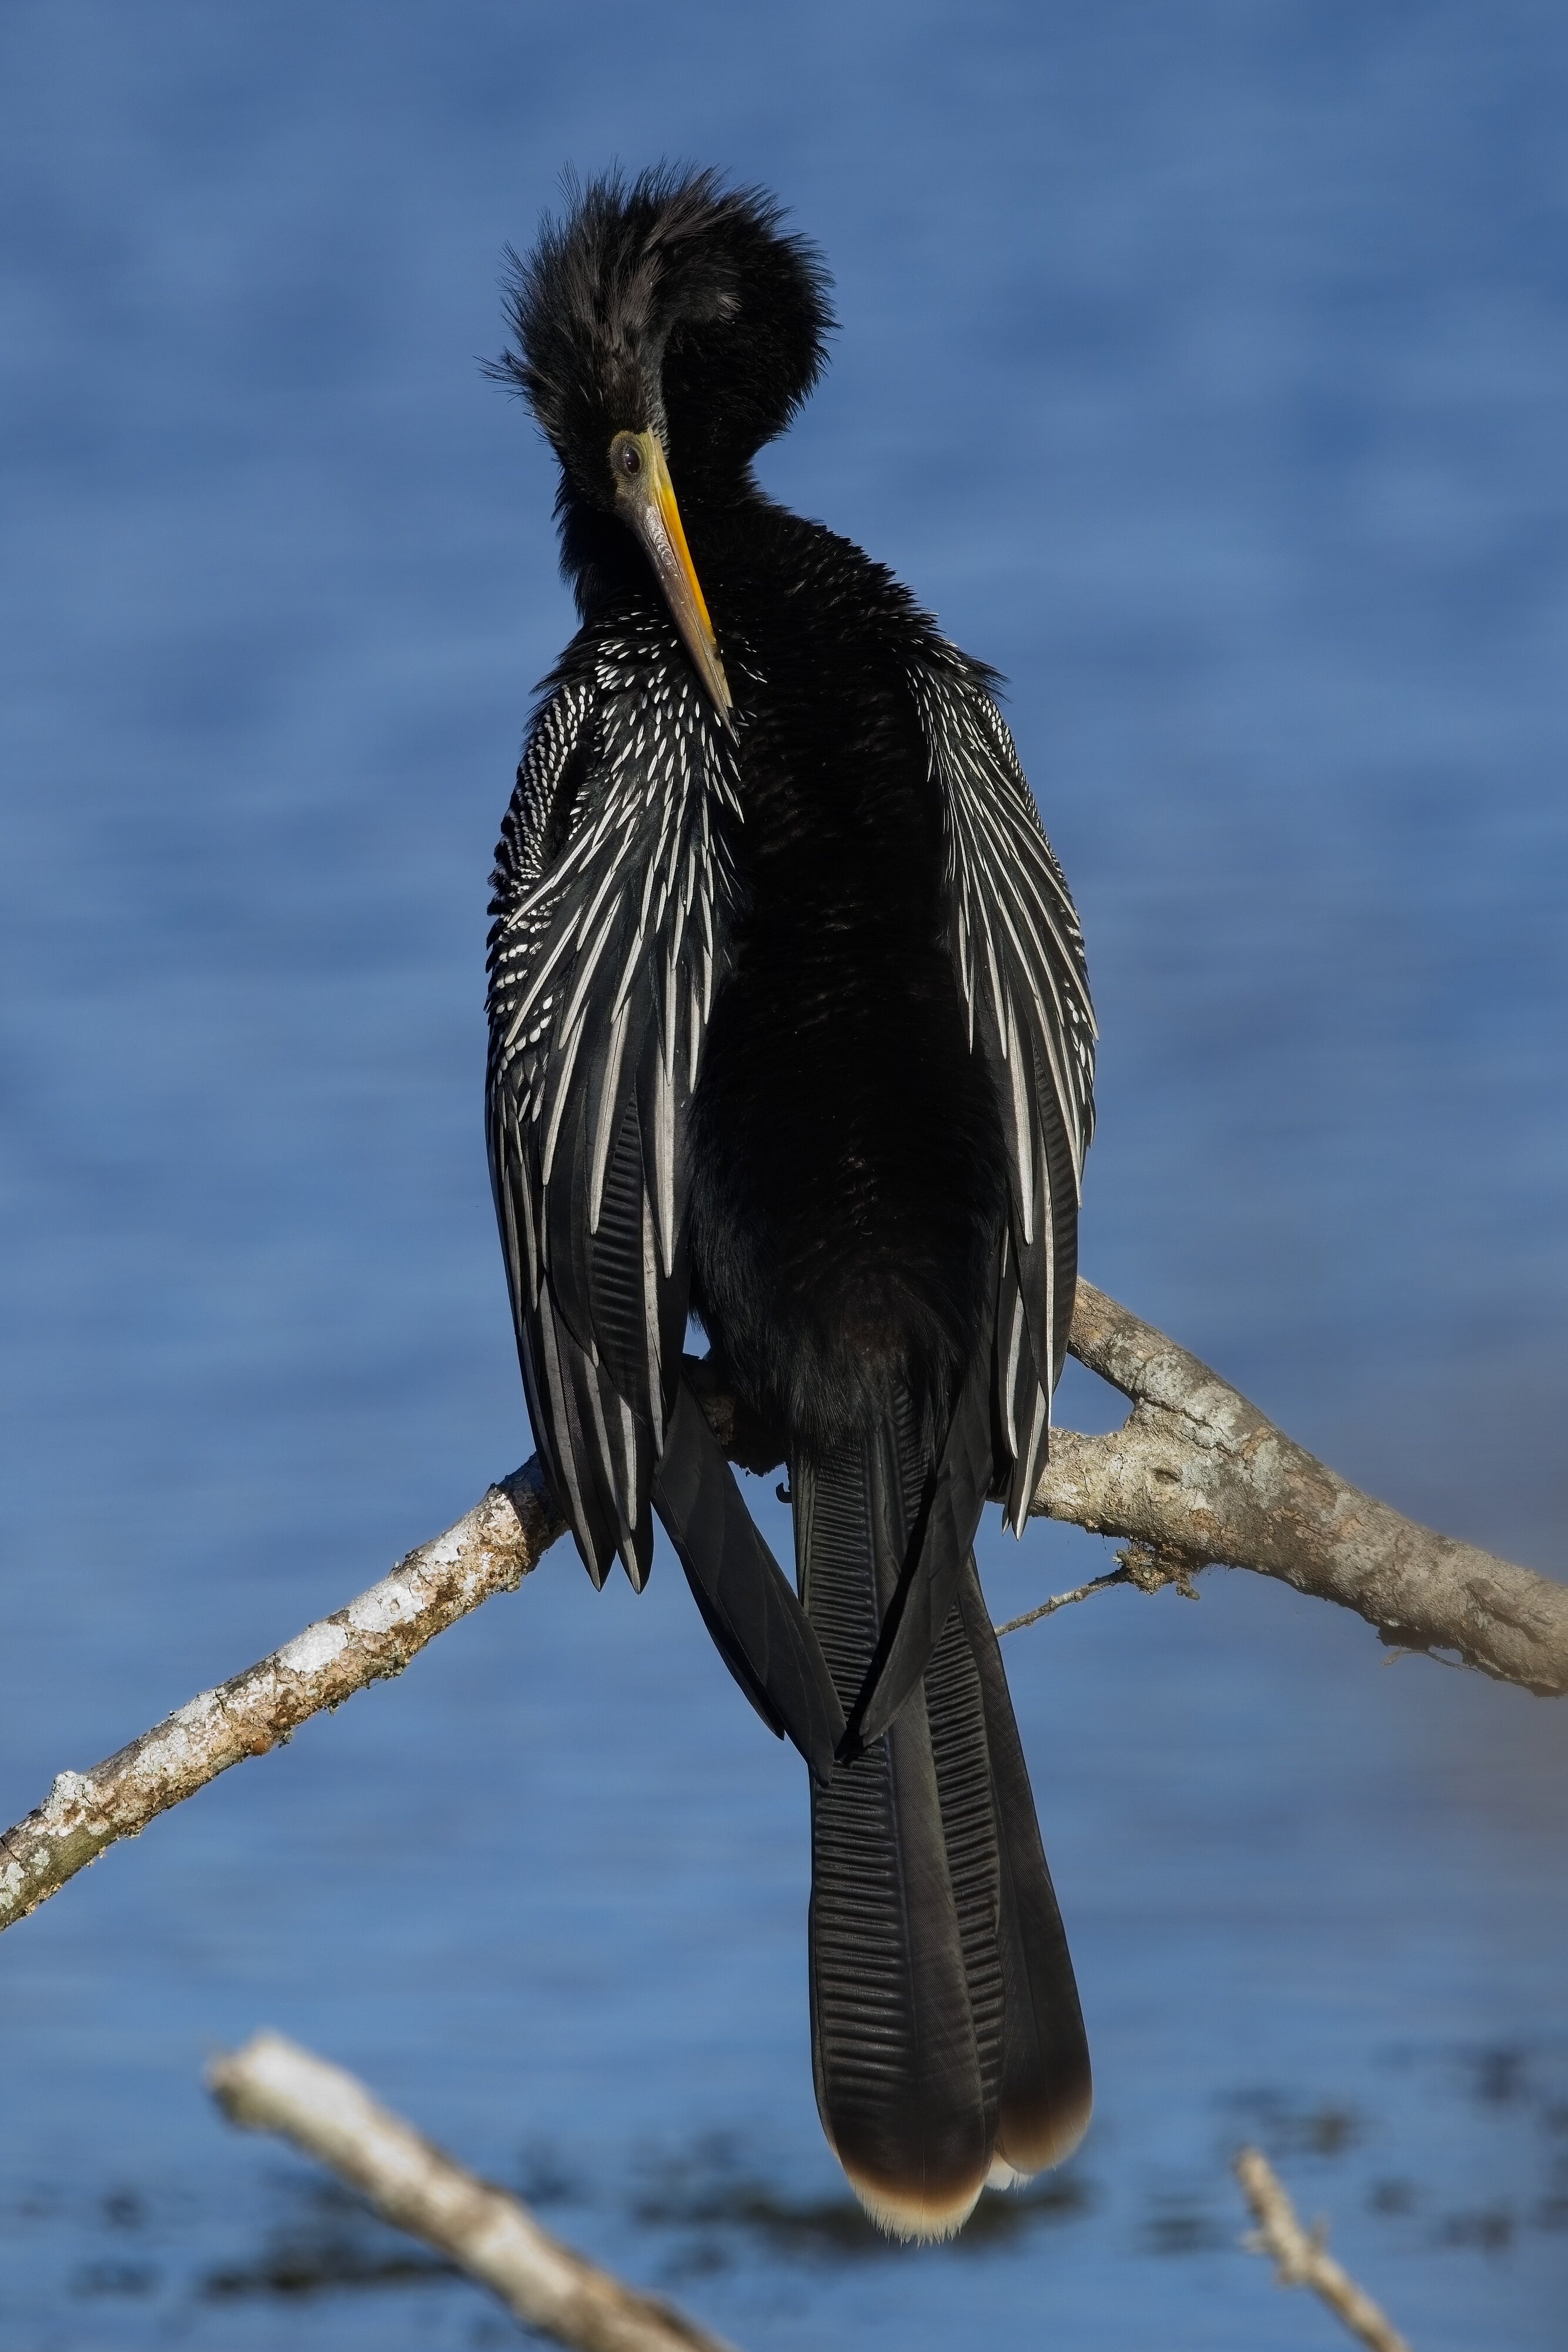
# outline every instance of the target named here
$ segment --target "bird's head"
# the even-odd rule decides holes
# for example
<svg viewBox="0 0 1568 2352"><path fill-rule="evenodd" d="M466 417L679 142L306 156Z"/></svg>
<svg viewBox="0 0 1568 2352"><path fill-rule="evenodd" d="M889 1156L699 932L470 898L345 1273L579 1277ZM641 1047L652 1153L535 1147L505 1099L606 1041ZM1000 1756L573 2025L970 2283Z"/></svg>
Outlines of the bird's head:
<svg viewBox="0 0 1568 2352"><path fill-rule="evenodd" d="M819 374L831 322L823 263L807 241L781 233L779 207L759 190L727 188L714 172L682 174L661 169L626 182L615 173L571 191L566 216L548 221L527 259L512 256L507 312L516 340L495 371L524 394L559 460L564 562L580 581L629 532L640 543L719 712L728 717L729 695L713 629L682 524L674 478L706 504L743 487L757 450L784 428Z"/></svg>

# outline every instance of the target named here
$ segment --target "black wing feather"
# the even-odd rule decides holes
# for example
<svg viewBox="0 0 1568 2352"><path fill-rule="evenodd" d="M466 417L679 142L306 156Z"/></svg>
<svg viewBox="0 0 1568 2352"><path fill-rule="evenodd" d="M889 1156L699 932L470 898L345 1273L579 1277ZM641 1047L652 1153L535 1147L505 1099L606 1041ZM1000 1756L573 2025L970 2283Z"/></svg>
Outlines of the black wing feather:
<svg viewBox="0 0 1568 2352"><path fill-rule="evenodd" d="M652 1564L652 1504L664 1519L721 1654L773 1729L788 1732L819 1774L829 1769L843 1716L819 1645L798 1599L772 1559L680 1370L689 1297L687 1116L716 990L722 980L734 882L727 839L740 813L733 751L667 622L637 614L582 634L553 682L529 735L498 856L490 959L487 1127L492 1174L530 1418L586 1566L601 1585L617 1555L640 1590Z"/></svg>
<svg viewBox="0 0 1568 2352"><path fill-rule="evenodd" d="M722 949L732 885L724 835L737 809L733 754L668 625L636 614L579 637L548 691L530 732L498 854L490 947L488 1133L492 1174L530 1413L587 1566L600 1582L617 1553L639 1588L650 1564L648 1494L674 1393L686 1316L684 1129Z"/></svg>
<svg viewBox="0 0 1568 2352"><path fill-rule="evenodd" d="M1082 1160L1092 1131L1094 1026L1081 934L1067 886L1044 834L1014 749L980 668L938 639L909 675L946 831L952 948L973 1050L984 1055L997 1090L1008 1170L1009 1211L998 1254L995 1295L977 1355L954 1402L919 1539L883 1620L876 1649L849 1717L845 1753L868 1746L894 1721L927 1667L957 1594L988 1493L1004 1488L1009 1519L1021 1532L1047 1450L1052 1392L1065 1356L1076 1281L1078 1203Z"/></svg>
<svg viewBox="0 0 1568 2352"><path fill-rule="evenodd" d="M1007 1513L1016 1531L1021 1531L1046 1453L1052 1392L1065 1357L1077 1272L1077 1219L1083 1160L1092 1133L1095 1027L1080 926L1066 881L1048 842L1008 729L989 691L989 675L951 647L942 646L910 675L946 829L952 947L973 1048L984 1055L996 1083L1008 1160L1009 1218L998 1265L992 1344L993 1406L1007 1472Z"/></svg>

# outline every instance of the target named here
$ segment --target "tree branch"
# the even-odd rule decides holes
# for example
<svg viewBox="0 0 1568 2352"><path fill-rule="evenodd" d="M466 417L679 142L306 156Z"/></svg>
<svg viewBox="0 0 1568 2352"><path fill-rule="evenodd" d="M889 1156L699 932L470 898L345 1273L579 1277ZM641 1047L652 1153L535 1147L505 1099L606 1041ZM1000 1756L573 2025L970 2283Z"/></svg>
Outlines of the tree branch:
<svg viewBox="0 0 1568 2352"><path fill-rule="evenodd" d="M0 1930L28 1914L115 1841L137 1834L153 1819L247 1757L265 1754L311 1716L338 1705L376 1679L398 1674L429 1641L495 1593L514 1591L566 1528L535 1456L447 1531L411 1554L387 1577L335 1615L309 1626L284 1647L216 1689L203 1692L165 1720L86 1773L61 1771L42 1805L0 1838Z"/></svg>
<svg viewBox="0 0 1568 2352"><path fill-rule="evenodd" d="M1392 1646L1454 1653L1470 1665L1546 1696L1568 1692L1568 1587L1417 1526L1338 1479L1195 1358L1084 1282L1078 1285L1071 1351L1133 1401L1130 1420L1109 1437L1057 1430L1033 1509L1130 1542L1124 1579L1152 1590L1211 1561L1251 1569L1361 1613ZM0 1931L26 1915L118 1839L131 1835L242 1759L268 1751L309 1717L402 1668L429 1640L496 1592L514 1590L565 1529L537 1455L361 1597L219 1688L205 1692L88 1773L61 1772L42 1805L0 1838ZM766 1467L767 1442L708 1376L703 1400L722 1444L750 1467Z"/></svg>
<svg viewBox="0 0 1568 2352"><path fill-rule="evenodd" d="M473 2175L375 2101L354 2077L276 2034L263 2032L233 2054L220 2054L207 2068L207 2084L233 2123L283 2136L369 2199L389 2221L434 2247L499 2296L519 2321L580 2352L728 2352L726 2346L666 2303L630 2289L545 2231L519 2200Z"/></svg>
<svg viewBox="0 0 1568 2352"><path fill-rule="evenodd" d="M1092 1286L1079 1283L1071 1336L1072 1354L1134 1402L1124 1428L1105 1437L1056 1431L1032 1508L1101 1534L1125 1536L1155 1555L1185 1556L1188 1568L1212 1562L1252 1570L1360 1613L1391 1647L1455 1653L1466 1664L1546 1696L1568 1692L1568 1587L1417 1525L1350 1486L1296 1444L1203 1363Z"/></svg>
<svg viewBox="0 0 1568 2352"><path fill-rule="evenodd" d="M1375 2352L1410 2352L1410 2347L1382 2311L1326 2251L1326 2226L1321 2223L1311 2233L1302 2226L1288 2194L1260 2150L1250 2147L1239 2151L1233 2168L1260 2228L1243 2242L1249 2251L1265 2253L1274 2261L1279 2285L1306 2285L1317 2294L1353 2335Z"/></svg>

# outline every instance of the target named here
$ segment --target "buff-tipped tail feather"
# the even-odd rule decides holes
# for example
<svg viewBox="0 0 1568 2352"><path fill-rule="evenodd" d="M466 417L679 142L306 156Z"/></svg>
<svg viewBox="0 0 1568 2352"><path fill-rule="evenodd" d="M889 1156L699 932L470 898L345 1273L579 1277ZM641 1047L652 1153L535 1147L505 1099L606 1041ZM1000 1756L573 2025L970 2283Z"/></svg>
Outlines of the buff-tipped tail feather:
<svg viewBox="0 0 1568 2352"><path fill-rule="evenodd" d="M988 2174L964 2189L924 2197L907 2185L858 2174L850 2165L843 2166L847 2181L871 2221L888 2236L903 2242L930 2242L952 2240L967 2222L989 2179Z"/></svg>
<svg viewBox="0 0 1568 2352"><path fill-rule="evenodd" d="M810 1930L812 2043L818 2105L825 2130L857 2198L878 2226L900 2240L948 2239L965 2224L987 2182L1023 2178L1068 2156L1087 2126L1092 2092L1082 2017L999 1658L963 1528L964 1558L945 1570L956 1596L917 1682L886 1731L839 1762L813 1789L813 1883ZM824 1458L791 1467L802 1596L840 1696L860 1688L922 1520L921 1503L936 1471L907 1400L884 1427Z"/></svg>

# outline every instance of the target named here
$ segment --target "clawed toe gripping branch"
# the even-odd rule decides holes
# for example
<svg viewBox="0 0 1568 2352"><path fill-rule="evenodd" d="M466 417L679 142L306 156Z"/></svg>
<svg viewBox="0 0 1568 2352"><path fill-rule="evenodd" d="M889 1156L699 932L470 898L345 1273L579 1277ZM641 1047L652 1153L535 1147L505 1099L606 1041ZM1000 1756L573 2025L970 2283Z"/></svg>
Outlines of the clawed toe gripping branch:
<svg viewBox="0 0 1568 2352"><path fill-rule="evenodd" d="M1071 1352L1128 1397L1133 1410L1120 1429L1099 1437L1057 1430L1032 1510L1124 1542L1116 1570L1011 1622L1008 1632L1114 1583L1192 1593L1191 1575L1208 1563L1251 1570L1358 1612L1390 1647L1442 1654L1542 1696L1568 1692L1568 1587L1416 1524L1341 1480L1192 1355L1085 1282L1078 1285ZM202 1694L89 1772L61 1771L42 1804L0 1838L0 1930L27 1915L113 1843L133 1834L242 1759L267 1752L309 1717L402 1668L434 1636L497 1592L514 1591L566 1529L537 1456L499 1484L450 1529L409 1555L387 1578L228 1683ZM702 1401L721 1444L744 1461L747 1442L728 1396L708 1392Z"/></svg>

